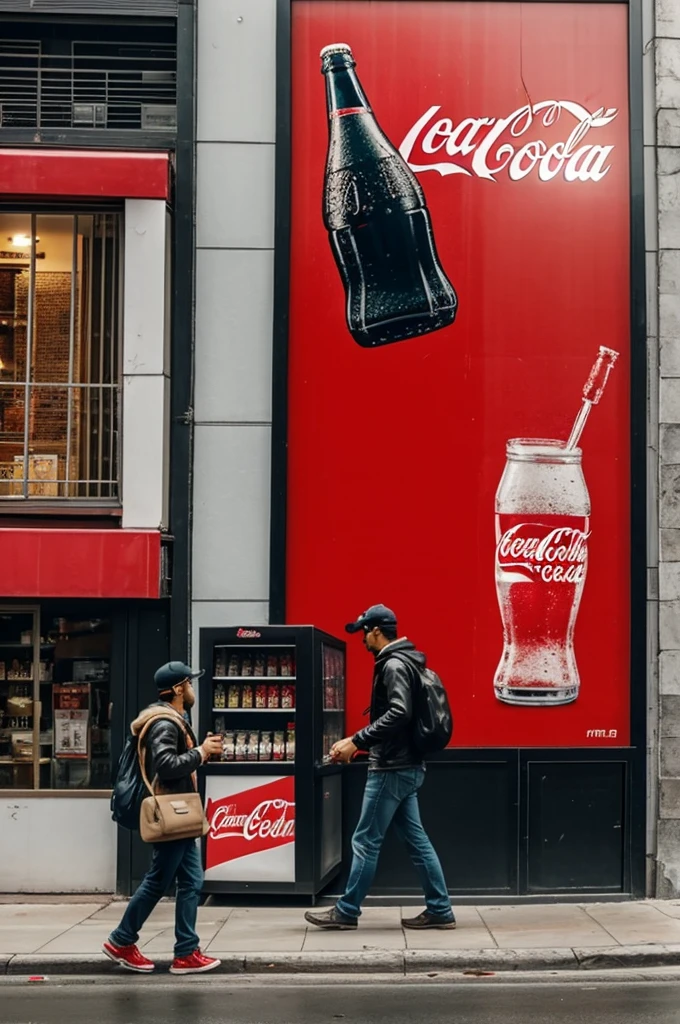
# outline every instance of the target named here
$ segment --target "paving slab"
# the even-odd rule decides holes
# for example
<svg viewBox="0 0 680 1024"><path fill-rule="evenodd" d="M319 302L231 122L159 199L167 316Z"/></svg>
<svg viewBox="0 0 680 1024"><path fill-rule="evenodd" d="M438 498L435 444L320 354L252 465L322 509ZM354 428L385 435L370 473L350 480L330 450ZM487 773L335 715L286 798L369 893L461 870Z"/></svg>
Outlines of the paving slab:
<svg viewBox="0 0 680 1024"><path fill-rule="evenodd" d="M77 924L101 911L101 907L96 904L76 904L54 905L26 904L19 903L12 905L0 905L0 928L8 926L39 926L56 924L62 927L67 927Z"/></svg>
<svg viewBox="0 0 680 1024"><path fill-rule="evenodd" d="M175 943L175 930L174 925L166 928L147 938L141 933L138 945L143 950L144 954L152 958L156 954L173 953ZM197 929L202 949L206 950L222 926L220 922L214 922L210 925L197 923Z"/></svg>
<svg viewBox="0 0 680 1024"><path fill-rule="evenodd" d="M611 935L589 915L583 907L578 905L548 905L479 907L479 912L499 948L515 949L581 947L591 946L604 947L612 944Z"/></svg>
<svg viewBox="0 0 680 1024"><path fill-rule="evenodd" d="M278 929L268 937L251 933L245 933L240 936L235 932L230 934L221 929L209 943L203 943L204 949L214 956L220 956L226 953L233 953L302 952L305 936L305 929L299 927L286 930Z"/></svg>
<svg viewBox="0 0 680 1024"><path fill-rule="evenodd" d="M111 922L95 921L97 922L84 922L69 929L33 952L46 955L59 954L90 954L94 955L100 953L102 944L109 937L111 930ZM161 928L147 925L140 934L139 947L151 941L161 932Z"/></svg>
<svg viewBox="0 0 680 1024"><path fill-rule="evenodd" d="M486 949L492 948L497 944L484 922L478 910L473 907L456 908L457 929L451 930L427 930L421 931L404 929L406 947L413 950ZM404 916L408 916L412 908L402 908Z"/></svg>
<svg viewBox="0 0 680 1024"><path fill-rule="evenodd" d="M669 917L674 918L680 918L680 901L663 901L651 900L646 902L653 906L660 912Z"/></svg>
<svg viewBox="0 0 680 1024"><path fill-rule="evenodd" d="M44 946L69 930L70 925L66 923L50 925L37 925L26 927L0 927L0 954L28 954L36 952Z"/></svg>
<svg viewBox="0 0 680 1024"><path fill-rule="evenodd" d="M253 908L236 908L231 911L228 919L217 931L209 944L204 942L204 948L209 949L212 955L219 955L223 953L252 952L300 952L304 941L305 929L302 911L285 908L281 909Z"/></svg>
<svg viewBox="0 0 680 1024"><path fill-rule="evenodd" d="M324 931L309 926L304 942L303 953L329 952L364 953L377 950L404 951L405 943L403 932L399 926L369 927L360 925L355 931Z"/></svg>
<svg viewBox="0 0 680 1024"><path fill-rule="evenodd" d="M637 945L645 943L666 944L680 943L680 915L676 917L668 916L651 904L640 903L638 904L607 904L591 905L586 908L590 917L607 930L616 943Z"/></svg>

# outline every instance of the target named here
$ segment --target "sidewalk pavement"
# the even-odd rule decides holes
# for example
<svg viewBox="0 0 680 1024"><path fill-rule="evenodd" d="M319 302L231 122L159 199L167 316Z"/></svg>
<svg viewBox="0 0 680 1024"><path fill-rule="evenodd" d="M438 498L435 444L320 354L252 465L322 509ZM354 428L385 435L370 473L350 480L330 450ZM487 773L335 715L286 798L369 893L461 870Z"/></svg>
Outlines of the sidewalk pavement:
<svg viewBox="0 0 680 1024"><path fill-rule="evenodd" d="M680 900L579 904L456 907L457 930L415 932L401 929L400 915L414 916L420 908L379 907L366 909L356 932L321 932L305 924L303 908L232 907L218 905L214 898L199 910L199 931L204 951L222 959L222 973L297 974L306 973L423 974L431 972L489 972L527 970L565 970L680 966ZM100 953L101 945L124 912L125 901L44 903L24 902L17 895L16 902L0 904L0 974L19 975L93 974L105 976L122 972ZM164 970L172 959L174 903L163 900L149 920L139 940L139 947Z"/></svg>

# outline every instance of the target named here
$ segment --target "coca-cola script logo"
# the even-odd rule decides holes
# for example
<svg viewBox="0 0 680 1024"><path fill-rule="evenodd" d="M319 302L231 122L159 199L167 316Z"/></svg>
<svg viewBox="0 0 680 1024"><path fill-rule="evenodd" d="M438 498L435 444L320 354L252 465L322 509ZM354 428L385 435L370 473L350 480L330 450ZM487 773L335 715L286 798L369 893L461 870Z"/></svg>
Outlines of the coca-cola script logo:
<svg viewBox="0 0 680 1024"><path fill-rule="evenodd" d="M293 776L287 776L270 783L227 796L219 800L207 800L206 815L209 825L206 854L206 867L210 868L234 859L285 845L295 840L295 805Z"/></svg>
<svg viewBox="0 0 680 1024"><path fill-rule="evenodd" d="M256 639L261 638L261 632L254 629L239 628L236 634L237 638Z"/></svg>
<svg viewBox="0 0 680 1024"><path fill-rule="evenodd" d="M533 582L578 584L584 581L587 564L588 540L590 533L571 527L552 527L537 523L521 523L510 528L502 534L497 547L496 558L498 567L507 582Z"/></svg>
<svg viewBox="0 0 680 1024"><path fill-rule="evenodd" d="M443 175L462 174L494 181L504 171L512 181L518 181L533 173L544 183L560 175L568 182L601 181L610 169L610 158L615 146L598 144L591 133L608 125L617 117L618 109L601 107L591 112L580 104L566 100L547 100L519 108L504 118L465 117L456 124L451 117L439 117L441 105L431 106L406 134L398 150L414 172L433 170ZM558 130L561 137L551 142L529 137L535 127L552 137Z"/></svg>

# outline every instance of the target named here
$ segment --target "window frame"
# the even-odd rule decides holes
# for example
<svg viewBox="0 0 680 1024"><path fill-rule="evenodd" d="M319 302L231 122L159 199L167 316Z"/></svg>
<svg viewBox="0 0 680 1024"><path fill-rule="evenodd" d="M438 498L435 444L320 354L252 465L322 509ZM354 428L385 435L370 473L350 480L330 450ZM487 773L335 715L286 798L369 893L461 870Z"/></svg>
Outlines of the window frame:
<svg viewBox="0 0 680 1024"><path fill-rule="evenodd" d="M24 465L29 467L21 482L23 493L19 495L0 495L0 515L54 510L68 514L80 509L91 515L100 510L105 514L122 514L123 456L123 372L125 256L125 203L100 201L94 202L66 202L0 203L0 215L17 215L30 219L31 250L27 320L26 365L26 380L16 382L17 388L23 388L26 399L24 405L23 449ZM112 419L117 435L115 460L108 485L116 492L114 497L67 495L38 495L29 493L30 485L30 462L27 458L27 450L31 444L28 424L30 416L29 405L31 390L39 387L46 382L30 380L30 350L35 341L35 323L36 225L39 231L39 218L52 216L91 217L100 213L118 217L117 262L115 287L117 291L111 304L115 311L117 338L117 355L115 369L115 382L103 387L113 392ZM72 257L70 327L72 332L77 314L74 308L76 281L73 267L79 268L77 249L76 221L74 220L74 244ZM71 405L73 392L79 385L69 379L55 386L62 386L68 393L68 427L71 425ZM70 434L66 434L67 464L69 460ZM92 479L88 483L95 487L98 480Z"/></svg>

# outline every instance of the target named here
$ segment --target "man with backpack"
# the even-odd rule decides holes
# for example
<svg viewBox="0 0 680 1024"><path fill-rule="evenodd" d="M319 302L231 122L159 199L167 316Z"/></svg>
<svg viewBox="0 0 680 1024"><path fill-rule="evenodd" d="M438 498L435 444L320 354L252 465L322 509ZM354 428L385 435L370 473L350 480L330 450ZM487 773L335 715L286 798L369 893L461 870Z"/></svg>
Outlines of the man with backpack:
<svg viewBox="0 0 680 1024"><path fill-rule="evenodd" d="M179 839L154 843L151 866L129 904L118 927L103 945L103 952L112 960L129 970L144 973L153 972L155 964L142 954L136 944L142 927L159 901L176 880L175 935L175 957L169 972L176 974L206 973L219 966L220 961L202 954L196 929L197 912L203 881L201 858L196 839ZM159 700L145 709L131 725L136 748L142 736L145 771L149 780L156 780L155 791L170 794L194 793L196 785L195 770L212 755L221 753L222 743L220 736L208 736L199 747L189 723L188 710L196 703L192 680L202 675L182 662L172 661L159 668L155 674ZM117 794L117 778L112 805L114 820L122 820L115 807L117 797L119 806L125 803L126 793ZM128 803L135 803L136 820L139 821L139 798L135 799L134 786Z"/></svg>
<svg viewBox="0 0 680 1024"><path fill-rule="evenodd" d="M360 818L352 840L353 857L345 893L328 912L304 914L309 923L323 929L342 930L357 928L362 904L372 884L382 844L389 826L393 823L399 836L405 843L418 874L426 897L426 910L414 918L402 920L402 927L414 929L453 929L456 923L440 862L421 821L417 795L425 776L422 747L418 740L423 731L423 723L418 721L420 688L425 686L426 658L407 638L398 639L396 615L384 605L374 605L346 627L348 633L363 631L363 643L375 658L369 725L355 734L336 743L330 752L335 761L348 763L358 750L369 751L369 769ZM451 718L440 681L431 674L442 694L445 737L451 735Z"/></svg>

